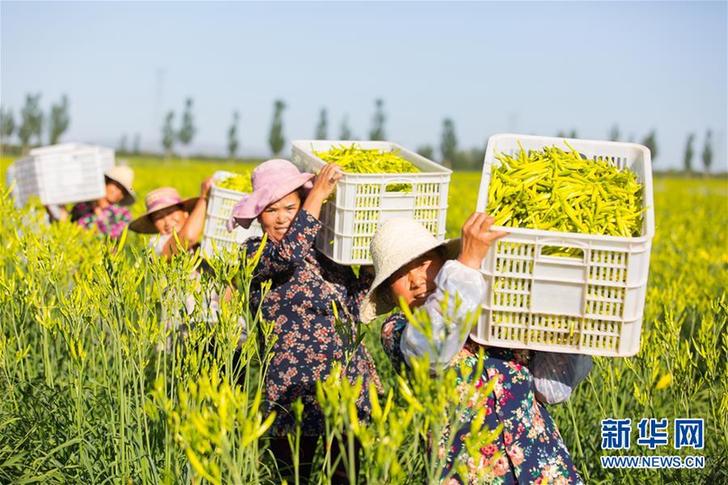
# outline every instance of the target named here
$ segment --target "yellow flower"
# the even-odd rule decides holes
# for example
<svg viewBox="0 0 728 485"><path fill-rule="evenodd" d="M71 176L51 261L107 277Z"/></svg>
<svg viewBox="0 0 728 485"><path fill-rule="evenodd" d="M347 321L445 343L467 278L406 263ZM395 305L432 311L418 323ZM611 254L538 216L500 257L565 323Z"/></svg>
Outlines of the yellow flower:
<svg viewBox="0 0 728 485"><path fill-rule="evenodd" d="M661 390L666 388L670 386L672 382L672 377L671 373L668 372L661 377L655 386L656 391L657 390Z"/></svg>

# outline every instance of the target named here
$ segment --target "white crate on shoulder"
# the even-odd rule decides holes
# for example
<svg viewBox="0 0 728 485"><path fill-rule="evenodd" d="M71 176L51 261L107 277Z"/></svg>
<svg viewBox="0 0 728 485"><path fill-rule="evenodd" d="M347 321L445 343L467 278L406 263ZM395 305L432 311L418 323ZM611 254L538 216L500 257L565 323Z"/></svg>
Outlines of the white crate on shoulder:
<svg viewBox="0 0 728 485"><path fill-rule="evenodd" d="M444 239L449 185L451 170L397 144L383 141L355 141L297 140L292 142L292 161L300 170L316 173L326 164L313 152L326 151L334 147L355 145L359 148L386 151L398 151L399 155L420 169L419 173L395 174L344 174L337 185L335 199L324 203L321 212L322 227L316 241L316 248L335 262L345 265L372 264L369 247L371 239L378 226L388 219L399 217L410 218L419 221L439 240ZM397 190L403 184L410 189L406 191Z"/></svg>
<svg viewBox="0 0 728 485"><path fill-rule="evenodd" d="M7 168L6 173L6 188L10 190L10 196L12 197L14 204L16 208L20 208L24 205L21 200L21 196L17 185L15 179L15 163L11 163Z"/></svg>
<svg viewBox="0 0 728 485"><path fill-rule="evenodd" d="M208 257L229 250L242 244L247 238L262 235L262 230L257 220L253 222L248 230L238 226L230 233L227 228L227 223L232 213L233 208L242 198L245 193L219 187L215 183L237 175L227 171L218 171L213 174L213 183L208 198L207 211L201 249L203 256Z"/></svg>
<svg viewBox="0 0 728 485"><path fill-rule="evenodd" d="M612 163L622 170L632 170L643 187L643 225L640 237L619 237L507 227L493 227L510 233L491 248L482 266L482 272L487 283L488 295L478 324L470 334L476 342L491 346L618 357L630 356L638 353L646 292L652 238L654 234L653 192L650 151L639 144L575 139L566 139L572 147L590 160ZM519 142L525 150L539 150L546 146L564 147L564 138L557 138L508 134L490 136L486 151L477 207L480 212L486 209L491 172L499 153L513 154L520 151ZM555 255L554 248L573 248L567 257Z"/></svg>
<svg viewBox="0 0 728 485"><path fill-rule="evenodd" d="M104 173L115 165L114 150L104 147L74 143L66 143L32 149L27 156L15 162L15 179L19 203L25 205L31 196L38 196L43 205L64 204L99 199L105 194L105 184Z"/></svg>

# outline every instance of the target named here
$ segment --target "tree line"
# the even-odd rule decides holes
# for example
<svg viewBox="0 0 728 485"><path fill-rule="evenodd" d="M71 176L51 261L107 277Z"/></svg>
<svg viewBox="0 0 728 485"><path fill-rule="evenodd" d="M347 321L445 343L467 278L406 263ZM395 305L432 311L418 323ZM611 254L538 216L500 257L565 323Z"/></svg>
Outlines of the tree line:
<svg viewBox="0 0 728 485"><path fill-rule="evenodd" d="M694 144L696 137L695 133L688 133L683 154L683 170L687 173L694 173L693 159L695 152ZM712 130L707 129L705 134L701 156L702 161L705 173L709 173L713 162ZM650 150L653 163L658 154L656 130L652 129L640 142ZM614 124L609 132L609 139L612 141L620 141L620 131L618 125ZM634 136L631 136L627 141L634 142Z"/></svg>
<svg viewBox="0 0 728 485"><path fill-rule="evenodd" d="M442 122L441 134L438 153L432 145L427 144L417 147L416 152L429 159L438 161L442 164L457 170L476 170L481 167L485 154L485 147L477 147L466 149L459 149L454 120L445 117ZM284 134L283 113L286 108L285 102L277 98L273 104L273 115L267 142L274 157L281 153L286 141ZM386 140L385 126L387 118L384 107L384 102L380 97L374 100L374 112L368 136L368 140ZM227 155L229 159L235 159L240 146L239 133L240 116L238 111L234 111L231 124L227 131ZM175 143L173 122L175 113L169 112L166 117L162 135L165 153L170 154ZM329 122L327 108L321 108L314 130L314 139L324 140L329 139ZM705 172L709 172L713 161L712 132L707 130L702 151L702 159ZM689 173L694 172L693 165L695 134L689 133L683 158L684 170ZM658 154L656 130L651 130L640 142L651 150L651 157L654 164ZM188 99L185 104L182 126L177 133L182 134L186 128L194 134L194 129L189 127L193 119L191 112L192 100ZM359 138L352 133L346 114L340 125L337 140L349 140ZM612 141L620 141L620 129L615 123L608 132L608 139ZM563 138L577 138L577 131L572 129L571 131L559 131L555 136ZM190 139L176 138L183 144L189 143ZM629 142L634 142L634 136L630 136Z"/></svg>
<svg viewBox="0 0 728 485"><path fill-rule="evenodd" d="M52 104L49 112L45 115L40 107L40 93L32 94L28 93L17 123L11 109L0 107L0 147L9 144L15 133L23 153L27 152L33 140L39 145L43 144L43 133L47 134L48 145L57 143L70 125L68 96L63 95L58 103ZM481 167L485 153L485 146L462 150L459 146L454 120L445 117L442 122L439 150L428 144L417 147L416 151L423 156L457 170L476 170ZM166 157L174 156L176 147L189 147L197 132L193 110L194 104L192 97L186 97L181 113L179 127L176 126L176 113L172 110L167 112L164 117L161 134L161 144ZM283 100L275 99L273 105L273 114L267 142L272 154L277 157L285 145L283 114L287 106ZM377 97L374 101L374 111L368 136L368 140L385 140L387 118L383 99ZM227 130L227 155L229 159L236 159L240 146L240 116L238 111L233 111L231 124ZM694 172L696 134L688 133L683 158L683 170L688 173ZM701 157L704 171L709 174L713 161L712 132L709 128L704 135ZM314 139L329 140L329 124L327 108L321 108L314 130ZM130 148L127 135L123 134L116 150L123 153L140 154L140 136L137 132L133 138L133 143ZM640 142L651 150L653 164L658 157L657 134L653 128ZM338 140L349 140L359 138L353 134L346 115L339 126ZM608 140L620 141L621 135L618 125L614 124L608 132ZM555 136L566 138L577 138L577 131L559 131ZM627 141L635 142L633 134Z"/></svg>
<svg viewBox="0 0 728 485"><path fill-rule="evenodd" d="M43 145L45 140L51 145L58 143L61 137L68 129L70 125L69 104L68 97L64 94L58 102L52 104L48 113L44 113L40 105L41 93L27 93L17 121L10 108L0 107L0 146L7 146L12 140L12 136L16 135L23 154L27 152L34 140L36 145ZM43 134L48 135L45 139Z"/></svg>

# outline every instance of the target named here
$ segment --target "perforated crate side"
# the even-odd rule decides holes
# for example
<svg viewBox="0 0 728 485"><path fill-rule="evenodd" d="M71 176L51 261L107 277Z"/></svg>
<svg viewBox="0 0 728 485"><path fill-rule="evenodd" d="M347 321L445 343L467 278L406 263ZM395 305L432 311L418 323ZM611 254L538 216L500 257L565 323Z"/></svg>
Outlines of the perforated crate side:
<svg viewBox="0 0 728 485"><path fill-rule="evenodd" d="M103 161L95 150L87 150L79 152L51 153L34 156L38 175L39 187L39 195L43 204L61 204L92 200L100 198L105 194L105 186Z"/></svg>
<svg viewBox="0 0 728 485"><path fill-rule="evenodd" d="M231 249L241 244L250 237L261 235L263 231L255 220L247 230L238 226L230 233L227 228L227 223L234 207L242 198L246 194L216 186L214 182L236 175L232 172L218 171L213 176L213 182L209 196L201 249L206 256L214 254L216 248L218 252Z"/></svg>
<svg viewBox="0 0 728 485"><path fill-rule="evenodd" d="M338 183L334 199L327 202L322 210L321 219L324 229L317 239L316 248L339 264L370 264L369 244L376 228L388 219L401 217L418 220L439 239L444 239L447 210L447 200L451 170L391 142L299 140L293 142L292 161L302 170L316 173L325 163L312 152L327 150L334 146L355 144L364 149L374 148L385 151L398 150L400 155L418 167L422 172L410 174L345 174Z"/></svg>
<svg viewBox="0 0 728 485"><path fill-rule="evenodd" d="M522 312L493 310L484 310L487 315L478 322L478 334L487 335L487 339L475 337L476 341L485 345L510 348L519 348L543 351L619 357L631 356L638 352L642 322L642 318L634 320L615 320L584 318L560 315L540 314L531 314Z"/></svg>

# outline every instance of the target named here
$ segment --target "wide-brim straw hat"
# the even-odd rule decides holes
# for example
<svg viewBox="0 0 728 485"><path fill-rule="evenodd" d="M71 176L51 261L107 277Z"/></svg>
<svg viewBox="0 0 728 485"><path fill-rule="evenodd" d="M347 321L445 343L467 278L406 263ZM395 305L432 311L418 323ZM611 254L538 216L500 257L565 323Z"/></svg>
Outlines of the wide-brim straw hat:
<svg viewBox="0 0 728 485"><path fill-rule="evenodd" d="M460 239L438 240L420 223L411 219L395 218L387 221L378 228L371 240L370 248L375 274L375 278L368 293L363 300L360 310L360 320L366 324L380 315L388 313L396 306L385 292L390 290L381 285L401 268L422 255L434 249L441 247L445 249L447 259L451 259L456 257L460 248Z"/></svg>
<svg viewBox="0 0 728 485"><path fill-rule="evenodd" d="M146 213L131 222L129 226L130 230L140 233L150 234L159 232L155 226L151 217L154 214L174 206L178 206L182 211L191 212L199 197L189 198L183 200L179 195L176 189L169 187L161 187L150 192L145 196Z"/></svg>
<svg viewBox="0 0 728 485"><path fill-rule="evenodd" d="M121 165L119 166L115 166L110 169L104 174L106 179L110 180L120 185L124 191L124 198L119 203L119 205L126 206L132 205L136 199L136 195L132 188L134 176L133 170L127 166Z"/></svg>
<svg viewBox="0 0 728 485"><path fill-rule="evenodd" d="M247 229L250 225L263 211L269 205L281 199L290 193L300 188L310 189L312 186L311 179L315 178L313 174L299 171L297 167L287 160L281 159L271 159L261 164L253 170L251 175L252 193L245 195L234 207L228 223L228 229L232 230L237 224Z"/></svg>

